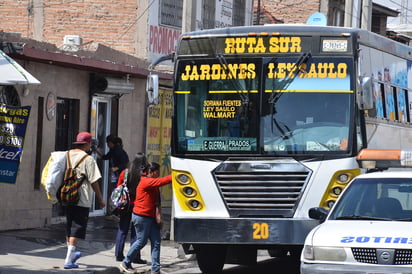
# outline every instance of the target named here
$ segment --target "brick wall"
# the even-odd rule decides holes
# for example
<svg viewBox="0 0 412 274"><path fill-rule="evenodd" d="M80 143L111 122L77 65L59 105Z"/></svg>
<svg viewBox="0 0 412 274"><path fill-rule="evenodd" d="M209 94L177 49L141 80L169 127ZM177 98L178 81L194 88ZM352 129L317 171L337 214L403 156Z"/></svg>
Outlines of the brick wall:
<svg viewBox="0 0 412 274"><path fill-rule="evenodd" d="M261 12L269 12L276 20L287 24L298 23L305 23L311 14L315 13L320 11L320 0L308 0L303 2L296 0L260 0ZM254 1L255 11L257 7L257 1Z"/></svg>
<svg viewBox="0 0 412 274"><path fill-rule="evenodd" d="M0 16L2 19L0 23L0 30L7 32L16 32L21 34L26 37L52 43L59 47L63 44L63 39L65 35L79 35L83 40L84 47L92 49L98 42L107 46L126 53L133 54L140 49L135 49L136 29L142 26L146 26L148 23L139 21L136 23L137 17L138 1L134 0L111 1L103 0L9 0L4 0L0 2ZM41 34L41 38L35 35L36 31ZM41 22L40 26L37 22Z"/></svg>

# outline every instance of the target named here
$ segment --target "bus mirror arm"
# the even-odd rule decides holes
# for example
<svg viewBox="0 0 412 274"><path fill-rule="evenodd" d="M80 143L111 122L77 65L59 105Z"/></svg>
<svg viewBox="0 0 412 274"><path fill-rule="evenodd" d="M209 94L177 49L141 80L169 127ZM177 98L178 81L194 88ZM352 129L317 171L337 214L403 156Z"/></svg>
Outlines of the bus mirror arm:
<svg viewBox="0 0 412 274"><path fill-rule="evenodd" d="M149 65L148 69L151 71L153 70L155 66L162 62L171 60L173 62L175 58L175 54L174 52L169 54L161 56L155 60Z"/></svg>
<svg viewBox="0 0 412 274"><path fill-rule="evenodd" d="M372 109L373 107L373 83L371 77L361 76L359 78L359 87L357 93L357 101L359 109L363 110Z"/></svg>

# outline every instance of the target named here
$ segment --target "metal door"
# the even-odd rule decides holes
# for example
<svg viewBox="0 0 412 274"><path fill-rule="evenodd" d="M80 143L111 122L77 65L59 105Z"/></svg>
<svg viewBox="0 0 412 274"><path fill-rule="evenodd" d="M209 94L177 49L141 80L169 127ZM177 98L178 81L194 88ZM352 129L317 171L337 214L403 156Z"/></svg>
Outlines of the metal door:
<svg viewBox="0 0 412 274"><path fill-rule="evenodd" d="M91 133L96 143L96 147L104 154L108 153L108 148L106 144L106 136L110 134L111 110L111 98L107 97L93 96L92 100L91 111L91 123L90 127ZM100 160L96 153L93 153L102 174L102 178L99 183L102 194L105 201L107 201L108 176L109 162L107 161ZM102 209L97 201L94 196L93 206L90 211L90 216L100 216L105 214L107 207Z"/></svg>

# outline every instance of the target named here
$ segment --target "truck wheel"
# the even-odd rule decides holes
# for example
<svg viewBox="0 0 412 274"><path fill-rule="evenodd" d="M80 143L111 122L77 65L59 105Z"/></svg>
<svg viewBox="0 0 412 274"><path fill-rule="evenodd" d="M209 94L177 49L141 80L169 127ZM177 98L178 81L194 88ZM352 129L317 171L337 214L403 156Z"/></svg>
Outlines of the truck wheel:
<svg viewBox="0 0 412 274"><path fill-rule="evenodd" d="M196 254L198 265L203 274L216 274L222 272L225 260L227 247L223 245L196 245L194 247Z"/></svg>

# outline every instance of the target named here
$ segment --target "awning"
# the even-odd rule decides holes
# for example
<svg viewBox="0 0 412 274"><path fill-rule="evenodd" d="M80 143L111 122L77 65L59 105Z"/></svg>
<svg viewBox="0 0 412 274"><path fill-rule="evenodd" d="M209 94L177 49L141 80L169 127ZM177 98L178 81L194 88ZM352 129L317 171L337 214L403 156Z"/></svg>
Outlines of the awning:
<svg viewBox="0 0 412 274"><path fill-rule="evenodd" d="M14 60L2 51L0 49L0 85L19 85L19 84L23 85L30 84L40 84L40 81L33 76L22 67Z"/></svg>

